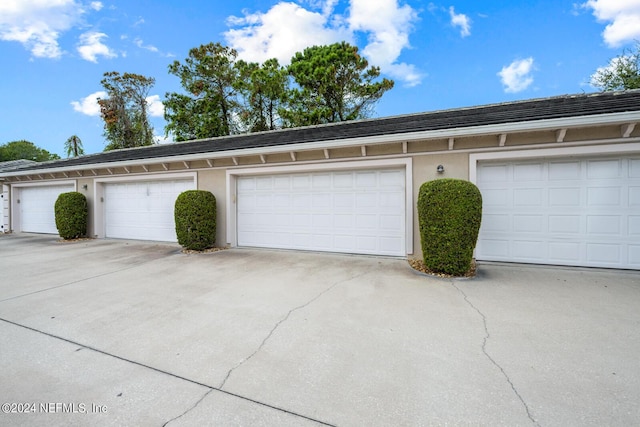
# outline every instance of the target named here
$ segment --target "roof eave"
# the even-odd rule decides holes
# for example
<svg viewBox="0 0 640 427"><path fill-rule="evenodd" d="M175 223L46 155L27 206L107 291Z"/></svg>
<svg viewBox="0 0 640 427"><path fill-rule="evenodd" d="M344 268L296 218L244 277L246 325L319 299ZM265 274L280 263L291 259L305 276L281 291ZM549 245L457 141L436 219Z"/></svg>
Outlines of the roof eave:
<svg viewBox="0 0 640 427"><path fill-rule="evenodd" d="M80 171L80 170L124 167L177 162L258 155L340 148L358 146L369 146L382 144L451 138L472 137L538 131L542 131L608 125L619 125L640 122L640 111L623 112L529 121L442 129L393 134L384 134L372 136L299 143L201 153L109 162L43 169L34 169L30 170L0 173L0 178L41 174Z"/></svg>

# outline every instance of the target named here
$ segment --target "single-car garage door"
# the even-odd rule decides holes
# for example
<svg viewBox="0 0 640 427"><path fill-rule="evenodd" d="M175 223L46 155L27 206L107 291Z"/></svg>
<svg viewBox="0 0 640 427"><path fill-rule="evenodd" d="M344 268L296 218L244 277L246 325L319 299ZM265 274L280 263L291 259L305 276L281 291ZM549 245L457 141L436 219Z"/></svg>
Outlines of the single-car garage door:
<svg viewBox="0 0 640 427"><path fill-rule="evenodd" d="M247 246L367 254L406 256L405 235L405 170L385 170L341 171L239 177L237 183L237 240L239 246Z"/></svg>
<svg viewBox="0 0 640 427"><path fill-rule="evenodd" d="M175 230L174 211L175 201L180 193L186 190L196 189L193 179L183 180L151 181L113 183L106 183L104 189L104 205L105 237L160 241L177 241Z"/></svg>
<svg viewBox="0 0 640 427"><path fill-rule="evenodd" d="M58 234L57 228L55 222L55 203L59 195L62 193L74 191L74 184L66 184L64 185L58 185L26 187L20 188L18 196L19 208L19 215L20 231L28 232L54 234Z"/></svg>
<svg viewBox="0 0 640 427"><path fill-rule="evenodd" d="M479 163L477 171L477 182L483 196L483 218L476 255L479 260L507 261L546 264L640 269L640 157L621 157L575 158Z"/></svg>

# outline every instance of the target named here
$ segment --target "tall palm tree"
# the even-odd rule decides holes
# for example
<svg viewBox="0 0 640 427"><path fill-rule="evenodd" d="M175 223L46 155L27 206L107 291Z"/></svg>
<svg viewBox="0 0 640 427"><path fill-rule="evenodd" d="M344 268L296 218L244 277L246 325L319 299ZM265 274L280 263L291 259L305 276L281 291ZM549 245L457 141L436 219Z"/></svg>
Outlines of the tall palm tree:
<svg viewBox="0 0 640 427"><path fill-rule="evenodd" d="M73 135L67 139L65 143L65 148L67 157L72 157L70 156L76 157L85 153L83 148L81 139L77 135Z"/></svg>

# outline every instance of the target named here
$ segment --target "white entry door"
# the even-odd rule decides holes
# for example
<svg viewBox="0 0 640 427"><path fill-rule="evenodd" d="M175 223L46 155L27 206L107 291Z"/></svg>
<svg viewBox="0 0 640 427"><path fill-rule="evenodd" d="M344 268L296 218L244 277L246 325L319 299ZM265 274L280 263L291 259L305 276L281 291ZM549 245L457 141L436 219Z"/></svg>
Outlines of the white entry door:
<svg viewBox="0 0 640 427"><path fill-rule="evenodd" d="M55 203L59 195L62 193L74 191L74 184L66 184L64 185L52 185L28 187L23 187L19 189L18 194L20 231L37 233L58 234L57 228L55 222Z"/></svg>
<svg viewBox="0 0 640 427"><path fill-rule="evenodd" d="M175 231L174 209L176 199L181 192L196 188L193 179L185 179L181 180L153 181L139 181L115 183L106 183L104 189L104 209L105 237L117 238L176 242L177 238Z"/></svg>
<svg viewBox="0 0 640 427"><path fill-rule="evenodd" d="M386 170L340 171L240 177L237 182L237 240L239 246L279 248L333 252L406 256L405 195L405 170Z"/></svg>
<svg viewBox="0 0 640 427"><path fill-rule="evenodd" d="M509 261L548 264L640 269L640 157L621 157L573 158L482 163L478 165L477 182L483 196L483 218L476 256L481 260Z"/></svg>

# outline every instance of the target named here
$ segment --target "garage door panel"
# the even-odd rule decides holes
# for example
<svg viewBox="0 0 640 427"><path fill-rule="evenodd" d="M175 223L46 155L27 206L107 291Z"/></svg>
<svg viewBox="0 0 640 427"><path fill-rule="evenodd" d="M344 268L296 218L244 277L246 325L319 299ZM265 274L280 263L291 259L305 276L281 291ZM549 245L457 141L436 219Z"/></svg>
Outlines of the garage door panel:
<svg viewBox="0 0 640 427"><path fill-rule="evenodd" d="M542 163L537 163L533 164L514 165L514 181L524 181L529 182L542 180L543 168Z"/></svg>
<svg viewBox="0 0 640 427"><path fill-rule="evenodd" d="M105 230L106 237L130 239L161 241L176 241L174 211L175 201L181 192L196 188L193 179L182 179L180 180L170 180L116 183L106 183L104 188Z"/></svg>
<svg viewBox="0 0 640 427"><path fill-rule="evenodd" d="M578 263L580 260L581 244L577 242L549 242L549 259L553 262L557 262L561 264L572 263Z"/></svg>
<svg viewBox="0 0 640 427"><path fill-rule="evenodd" d="M620 257L620 246L615 244L588 243L586 247L587 247L587 258L590 262L604 265L607 264L614 265L619 263Z"/></svg>
<svg viewBox="0 0 640 427"><path fill-rule="evenodd" d="M251 185L256 177L242 177L237 180L237 236L239 246L255 246L341 252L398 255L405 255L405 217L404 170L344 171L276 175L259 178L283 184L266 189ZM265 198L265 206L257 206L253 201L263 193L269 193L269 199ZM270 233L275 231L282 235L276 236ZM256 220L253 215L261 216L261 220Z"/></svg>
<svg viewBox="0 0 640 427"><path fill-rule="evenodd" d="M618 236L620 233L620 222L621 218L617 216L605 215L591 215L587 217L587 233L593 234L604 235L609 235Z"/></svg>
<svg viewBox="0 0 640 427"><path fill-rule="evenodd" d="M496 164L488 163L478 165L478 185L483 196L483 218L476 255L481 260L511 261L567 265L635 268L635 248L640 245L640 217L637 213L640 205L640 175L634 176L636 168L640 167L640 159L621 158L556 160L539 162L517 161ZM498 176L506 177L499 183Z"/></svg>
<svg viewBox="0 0 640 427"><path fill-rule="evenodd" d="M549 232L552 234L577 234L581 232L581 216L577 215L549 215Z"/></svg>
<svg viewBox="0 0 640 427"><path fill-rule="evenodd" d="M515 240L513 243L513 248L512 253L516 259L535 260L543 260L546 255L546 243L541 241L525 240Z"/></svg>
<svg viewBox="0 0 640 427"><path fill-rule="evenodd" d="M54 234L58 234L57 228L55 224L55 202L60 194L73 191L75 187L71 184L53 185L20 188L18 197L20 201L20 231L27 232Z"/></svg>
<svg viewBox="0 0 640 427"><path fill-rule="evenodd" d="M611 179L620 178L621 174L620 160L591 160L587 162L587 179Z"/></svg>
<svg viewBox="0 0 640 427"><path fill-rule="evenodd" d="M561 180L559 181L570 180L576 180L580 179L581 169L581 162L575 161L571 162L549 162L549 179L552 181Z"/></svg>

